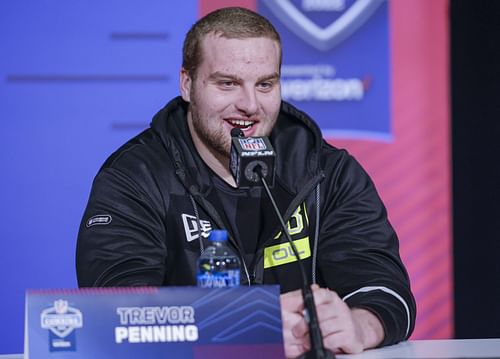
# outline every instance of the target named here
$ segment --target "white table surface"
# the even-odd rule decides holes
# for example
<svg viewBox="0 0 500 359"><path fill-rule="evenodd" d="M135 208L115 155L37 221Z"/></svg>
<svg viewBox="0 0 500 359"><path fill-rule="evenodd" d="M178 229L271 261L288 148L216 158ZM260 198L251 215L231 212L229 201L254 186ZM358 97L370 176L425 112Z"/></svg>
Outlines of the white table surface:
<svg viewBox="0 0 500 359"><path fill-rule="evenodd" d="M443 340L420 340L404 342L399 344L383 348L366 351L360 354L352 355L337 355L337 358L347 359L393 359L416 358L420 359L429 358L500 358L500 338L496 339L465 339Z"/></svg>
<svg viewBox="0 0 500 359"><path fill-rule="evenodd" d="M421 340L405 342L396 345L378 349L368 350L360 354L350 355L336 355L340 359L401 359L410 358L414 359L461 358L500 358L500 338L496 339L483 339L439 340ZM0 359L23 359L23 354L9 354L7 355L0 355Z"/></svg>

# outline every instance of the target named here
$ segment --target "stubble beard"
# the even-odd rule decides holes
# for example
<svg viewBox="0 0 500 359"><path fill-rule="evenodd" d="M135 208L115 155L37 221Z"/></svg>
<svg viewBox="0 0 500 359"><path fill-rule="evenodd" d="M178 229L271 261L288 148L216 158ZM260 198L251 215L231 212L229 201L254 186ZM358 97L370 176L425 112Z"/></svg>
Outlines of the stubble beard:
<svg viewBox="0 0 500 359"><path fill-rule="evenodd" d="M230 142L229 142L222 126L215 129L211 129L205 124L209 123L209 120L203 117L198 110L198 107L195 98L194 90L191 94L191 99L190 108L193 128L198 137L209 150L215 152L214 155L229 158L230 156Z"/></svg>

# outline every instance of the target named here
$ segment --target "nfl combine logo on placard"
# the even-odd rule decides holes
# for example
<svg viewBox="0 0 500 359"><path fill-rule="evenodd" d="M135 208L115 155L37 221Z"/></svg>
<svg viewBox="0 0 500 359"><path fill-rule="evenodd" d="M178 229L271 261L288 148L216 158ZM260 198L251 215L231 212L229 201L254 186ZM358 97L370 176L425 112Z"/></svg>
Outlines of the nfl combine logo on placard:
<svg viewBox="0 0 500 359"><path fill-rule="evenodd" d="M78 309L70 307L67 301L61 299L55 301L53 306L42 311L41 316L41 328L49 330L49 351L76 351L76 340L75 329L83 327L83 320L82 313Z"/></svg>

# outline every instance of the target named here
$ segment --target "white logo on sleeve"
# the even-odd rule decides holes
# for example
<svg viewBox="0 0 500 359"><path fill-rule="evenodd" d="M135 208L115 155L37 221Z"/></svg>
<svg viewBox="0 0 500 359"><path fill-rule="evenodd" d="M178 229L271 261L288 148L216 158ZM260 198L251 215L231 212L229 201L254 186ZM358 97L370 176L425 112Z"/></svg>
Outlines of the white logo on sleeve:
<svg viewBox="0 0 500 359"><path fill-rule="evenodd" d="M111 223L112 219L111 215L106 214L104 215L96 215L90 218L86 221L86 227L89 228L96 225L109 225L107 224Z"/></svg>
<svg viewBox="0 0 500 359"><path fill-rule="evenodd" d="M199 220L200 227L199 229L197 217L185 214L181 215L184 227L186 238L188 242L190 242L199 238L200 233L203 238L208 238L209 235L212 229L211 223L206 220Z"/></svg>

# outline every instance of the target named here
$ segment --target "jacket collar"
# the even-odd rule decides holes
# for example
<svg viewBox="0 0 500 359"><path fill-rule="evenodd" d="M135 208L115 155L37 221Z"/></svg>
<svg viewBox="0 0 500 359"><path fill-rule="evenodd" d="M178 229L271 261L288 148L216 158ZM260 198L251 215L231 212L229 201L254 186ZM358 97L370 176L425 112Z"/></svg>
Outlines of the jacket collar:
<svg viewBox="0 0 500 359"><path fill-rule="evenodd" d="M320 152L323 141L320 130L316 124L310 117L287 102L282 101L279 117L270 137L271 142L275 150L277 157L276 177L285 188L292 193L298 193L307 182L321 171L320 164ZM152 129L158 133L172 158L178 176L189 191L200 192L206 196L213 189L210 178L212 174L198 154L192 141L188 128L186 119L188 104L180 97L176 97L155 115L151 124Z"/></svg>

